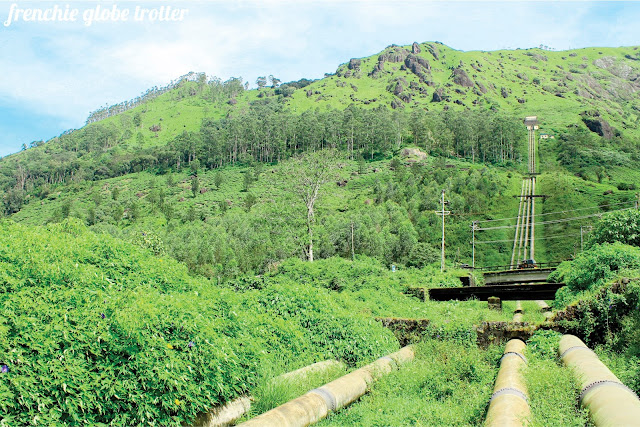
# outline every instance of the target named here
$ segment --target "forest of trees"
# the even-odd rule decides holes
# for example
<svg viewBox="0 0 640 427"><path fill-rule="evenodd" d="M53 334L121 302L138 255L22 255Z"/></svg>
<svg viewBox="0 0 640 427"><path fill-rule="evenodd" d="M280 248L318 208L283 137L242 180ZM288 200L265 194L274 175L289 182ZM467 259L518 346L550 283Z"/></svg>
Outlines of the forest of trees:
<svg viewBox="0 0 640 427"><path fill-rule="evenodd" d="M412 143L431 155L460 157L479 162L507 164L519 161L523 133L519 119L496 114L461 112L430 113L425 111L403 112L386 108L362 109L350 106L343 110L310 110L298 115L286 111L275 98L256 101L248 108L233 113L222 119L204 118L199 132L182 132L165 145L148 148L137 147L135 151L122 149L119 144L131 137L140 120L139 113L120 115L121 129L112 123L95 123L13 156L0 160L0 190L4 192L4 214L10 214L19 210L27 194L41 196L53 186L75 181L96 180L147 170L162 174L171 171L178 171L197 159L203 168L212 169L231 165L258 162L276 163L297 153L331 148L346 152L350 159L389 157L402 146ZM238 80L237 90L243 86Z"/></svg>

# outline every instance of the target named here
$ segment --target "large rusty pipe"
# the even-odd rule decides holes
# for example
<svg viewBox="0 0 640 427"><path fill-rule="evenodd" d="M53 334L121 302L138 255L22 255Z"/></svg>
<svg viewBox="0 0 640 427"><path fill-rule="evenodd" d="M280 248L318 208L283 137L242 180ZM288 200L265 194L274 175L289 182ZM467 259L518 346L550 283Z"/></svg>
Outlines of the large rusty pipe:
<svg viewBox="0 0 640 427"><path fill-rule="evenodd" d="M243 395L221 406L216 407L206 412L199 414L192 426L196 427L223 427L232 425L246 413L249 411L253 398L247 395ZM303 378L310 374L317 372L323 372L334 367L340 367L344 369L344 363L333 360L328 360L315 363L281 375L276 377L270 381L275 384L287 381L295 381Z"/></svg>
<svg viewBox="0 0 640 427"><path fill-rule="evenodd" d="M526 345L522 340L512 339L507 344L501 360L500 369L497 376L486 419L485 425L493 427L523 426L531 415L528 401L528 397L524 381L521 372L527 362L524 352Z"/></svg>
<svg viewBox="0 0 640 427"><path fill-rule="evenodd" d="M397 366L413 359L414 353L412 346L407 346L396 352L378 359L372 363L354 371L306 394L269 411L240 425L246 427L282 427L307 426L315 423L326 417L330 413L338 410L348 405L366 393L370 384L375 380L390 372Z"/></svg>
<svg viewBox="0 0 640 427"><path fill-rule="evenodd" d="M579 399L582 406L588 408L591 420L597 426L640 426L640 401L634 391L625 386L599 359L597 355L584 344L578 337L571 335L564 335L561 339L559 345L559 354L564 364L571 369L579 383L581 392Z"/></svg>

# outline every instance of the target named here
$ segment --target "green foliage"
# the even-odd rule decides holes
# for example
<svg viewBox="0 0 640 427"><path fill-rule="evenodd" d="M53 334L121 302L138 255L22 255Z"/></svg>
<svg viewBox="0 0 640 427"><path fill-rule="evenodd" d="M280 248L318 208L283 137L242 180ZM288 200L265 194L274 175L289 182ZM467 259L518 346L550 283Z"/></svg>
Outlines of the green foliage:
<svg viewBox="0 0 640 427"><path fill-rule="evenodd" d="M88 226L94 225L96 222L96 211L94 207L89 207L88 211L87 212L87 217L86 221Z"/></svg>
<svg viewBox="0 0 640 427"><path fill-rule="evenodd" d="M61 210L61 215L63 219L65 219L69 217L71 213L72 203L72 201L70 200L66 200L63 204Z"/></svg>
<svg viewBox="0 0 640 427"><path fill-rule="evenodd" d="M384 377L374 384L370 393L362 397L358 403L330 416L317 425L324 426L364 426L467 425L482 425L484 421L486 406L492 392L494 380L497 373L496 363L499 358L499 348L493 346L486 352L475 347L451 342L428 340L417 346L417 356L414 362L401 366L399 370Z"/></svg>
<svg viewBox="0 0 640 427"><path fill-rule="evenodd" d="M245 393L258 383L258 366L273 363L272 358L308 363L316 360L338 358L354 366L396 350L398 345L392 334L358 308L360 303L345 297L335 298L329 291L297 284L285 279L266 285L264 289L238 292L213 286L206 280L189 276L185 266L169 258L157 258L145 249L102 235L93 234L77 221L64 221L46 228L30 228L6 222L0 223L3 244L0 248L2 269L0 295L0 353L10 370L0 383L1 407L5 423L21 425L30 424L36 416L40 424L108 423L112 425L132 425L152 422L161 425L177 425L190 422L197 413ZM142 246L152 247L157 243L152 236L141 235Z"/></svg>
<svg viewBox="0 0 640 427"><path fill-rule="evenodd" d="M425 243L416 243L413 247L409 255L409 261L408 265L413 266L420 268L424 267L439 260L441 255L439 251L435 249L432 245Z"/></svg>
<svg viewBox="0 0 640 427"><path fill-rule="evenodd" d="M191 180L191 190L194 198L195 198L198 192L200 187L200 183L199 179L197 175L194 175Z"/></svg>
<svg viewBox="0 0 640 427"><path fill-rule="evenodd" d="M252 207L257 201L257 197L251 193L247 193L244 203L245 207L245 209L248 213L250 211Z"/></svg>
<svg viewBox="0 0 640 427"><path fill-rule="evenodd" d="M124 212L124 209L122 205L118 203L117 203L113 205L112 212L112 217L115 222L118 223L122 220Z"/></svg>
<svg viewBox="0 0 640 427"><path fill-rule="evenodd" d="M579 427L588 424L588 415L587 410L580 408L578 401L579 386L572 372L565 367L561 366L557 356L558 346L561 334L550 330L538 330L527 342L526 354L528 363L523 373L530 401L531 414L530 425L535 426L572 426Z"/></svg>
<svg viewBox="0 0 640 427"><path fill-rule="evenodd" d="M151 251L155 256L161 255L165 255L167 251L162 240L159 236L152 232L147 231L143 231L135 234L135 236L131 239L132 243L147 249Z"/></svg>
<svg viewBox="0 0 640 427"><path fill-rule="evenodd" d="M594 227L590 235L587 245L589 247L598 244L618 242L633 246L640 247L640 210L627 210L608 214L601 219Z"/></svg>
<svg viewBox="0 0 640 427"><path fill-rule="evenodd" d="M134 222L139 219L141 214L140 209L138 202L134 201L129 204L128 211L128 218L133 222Z"/></svg>
<svg viewBox="0 0 640 427"><path fill-rule="evenodd" d="M565 283L569 291L575 295L583 291L596 289L600 287L607 281L623 270L640 268L640 248L633 247L616 242L612 243L596 244L588 250L581 253L572 261L563 263L550 275L549 280Z"/></svg>
<svg viewBox="0 0 640 427"><path fill-rule="evenodd" d="M198 171L200 167L200 161L197 159L195 159L191 161L189 166L190 168L190 170L193 175L197 175Z"/></svg>
<svg viewBox="0 0 640 427"><path fill-rule="evenodd" d="M254 180L254 178L251 173L248 171L244 174L243 183L243 190L244 192L248 192Z"/></svg>

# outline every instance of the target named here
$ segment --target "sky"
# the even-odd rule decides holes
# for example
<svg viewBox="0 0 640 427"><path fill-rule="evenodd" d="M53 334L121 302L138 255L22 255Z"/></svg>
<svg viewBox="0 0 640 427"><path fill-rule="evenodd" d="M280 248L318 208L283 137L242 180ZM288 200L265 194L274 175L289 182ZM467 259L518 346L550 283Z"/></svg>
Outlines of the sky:
<svg viewBox="0 0 640 427"><path fill-rule="evenodd" d="M596 46L609 47L640 45L640 2L606 1L515 1L349 0L216 0L112 1L0 0L0 157L19 151L22 145L52 138L69 129L82 127L89 113L101 107L134 98L150 87L167 85L173 79L192 71L222 78L241 77L253 87L257 77L272 74L284 82L306 78L321 78L352 58L376 54L391 44L409 44L413 42L439 41L455 49L467 51L527 48L543 45L559 50ZM164 20L155 19L164 6ZM153 11L141 16L142 9Z"/></svg>

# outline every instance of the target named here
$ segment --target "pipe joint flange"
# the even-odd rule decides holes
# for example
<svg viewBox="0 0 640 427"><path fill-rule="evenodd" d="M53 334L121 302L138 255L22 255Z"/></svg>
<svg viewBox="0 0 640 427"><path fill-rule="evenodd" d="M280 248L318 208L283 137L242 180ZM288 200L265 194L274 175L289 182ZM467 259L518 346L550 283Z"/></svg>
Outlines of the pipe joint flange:
<svg viewBox="0 0 640 427"><path fill-rule="evenodd" d="M609 380L598 380L600 381L595 381L591 383L584 387L579 396L578 400L580 404L581 404L587 393L596 389L603 386L613 386L624 389L630 392L635 398L640 400L634 391L622 383L617 381Z"/></svg>
<svg viewBox="0 0 640 427"><path fill-rule="evenodd" d="M568 348L560 355L560 359L564 358L565 355L572 351L581 349L582 350L586 350L593 353L593 351L589 348L585 346L581 345L576 345L578 346L573 346Z"/></svg>
<svg viewBox="0 0 640 427"><path fill-rule="evenodd" d="M396 360L389 356L385 356L378 359L381 360L388 360L390 363L392 367L392 369L396 369L398 368L398 364Z"/></svg>
<svg viewBox="0 0 640 427"><path fill-rule="evenodd" d="M526 364L528 364L528 360L526 358L523 354L516 352L510 351L504 353L500 360L500 363L502 363L502 361L506 356L511 355L516 355L522 359L525 363Z"/></svg>
<svg viewBox="0 0 640 427"><path fill-rule="evenodd" d="M490 404L495 398L500 396L503 395L513 395L522 398L528 405L528 398L526 394L520 390L510 387L505 387L493 393L489 401Z"/></svg>
<svg viewBox="0 0 640 427"><path fill-rule="evenodd" d="M335 412L337 408L337 404L334 394L329 391L321 387L311 390L310 393L314 393L322 397L326 404L328 408L329 412Z"/></svg>

